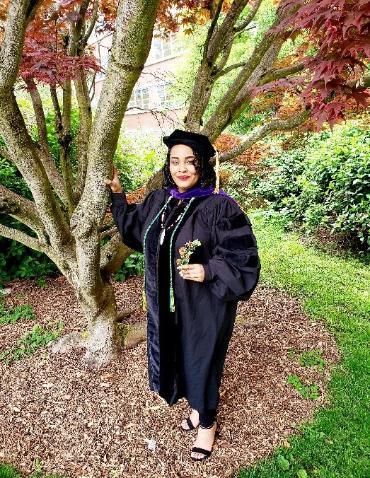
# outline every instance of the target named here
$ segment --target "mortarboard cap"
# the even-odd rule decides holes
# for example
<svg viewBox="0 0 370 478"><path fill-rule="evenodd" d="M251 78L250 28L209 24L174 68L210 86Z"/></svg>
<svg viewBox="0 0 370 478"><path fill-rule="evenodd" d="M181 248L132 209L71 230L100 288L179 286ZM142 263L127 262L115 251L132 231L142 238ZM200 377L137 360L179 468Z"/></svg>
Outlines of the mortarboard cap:
<svg viewBox="0 0 370 478"><path fill-rule="evenodd" d="M216 153L216 151L212 145L212 144L207 136L202 134L188 131L184 131L176 129L168 136L163 136L163 141L169 149L176 144L184 144L195 148L207 159L213 157Z"/></svg>

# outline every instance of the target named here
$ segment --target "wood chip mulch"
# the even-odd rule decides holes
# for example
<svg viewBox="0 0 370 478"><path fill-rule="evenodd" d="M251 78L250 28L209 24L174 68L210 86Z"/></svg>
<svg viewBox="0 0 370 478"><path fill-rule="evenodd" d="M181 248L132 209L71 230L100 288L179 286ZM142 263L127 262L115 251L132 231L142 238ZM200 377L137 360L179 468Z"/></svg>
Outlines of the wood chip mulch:
<svg viewBox="0 0 370 478"><path fill-rule="evenodd" d="M321 322L306 317L298 301L279 290L265 287L259 284L250 300L238 303L237 320L227 356L221 388L221 398L218 417L220 434L210 459L200 464L190 460L190 450L197 431L183 432L179 427L181 420L187 416L189 409L185 398L170 408L159 396L148 389L146 341L125 352L114 362L98 371L89 370L81 361L82 351L53 355L48 348L39 349L34 355L7 365L0 361L0 461L12 464L27 476L34 470L36 457L41 461L43 472L55 473L74 478L179 477L225 478L235 476L238 469L249 465L271 453L279 445L289 446L287 436L297 432L301 423L312 419L317 408L328 403L326 389L332 367L340 358L334 339ZM61 319L65 325L63 333L84 329L86 325L71 287L61 278L47 280L45 287L39 287L33 280L15 280L6 285L12 290L6 298L6 305L31 304L37 316L37 322L44 326ZM138 307L137 297L141 297L142 277L131 277L124 283L114 284L119 309L137 308L132 320L144 319L143 313ZM22 319L17 323L0 327L0 351L13 346L22 335L33 327L34 322ZM323 373L315 367L304 367L288 353L290 348L300 352L319 348L326 363ZM304 383L316 383L320 390L320 397L315 400L302 398L286 381L289 374L297 374Z"/></svg>

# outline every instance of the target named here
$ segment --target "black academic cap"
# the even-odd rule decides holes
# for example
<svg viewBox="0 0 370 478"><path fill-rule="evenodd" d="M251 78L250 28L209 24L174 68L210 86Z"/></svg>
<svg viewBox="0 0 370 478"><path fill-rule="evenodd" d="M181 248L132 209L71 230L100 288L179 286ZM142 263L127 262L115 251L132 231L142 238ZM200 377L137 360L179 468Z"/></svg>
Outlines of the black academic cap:
<svg viewBox="0 0 370 478"><path fill-rule="evenodd" d="M213 157L216 153L216 151L212 145L212 144L207 136L202 134L188 131L183 131L179 129L175 129L169 136L163 136L163 142L167 145L168 149L177 144L184 144L197 149L205 158L209 158Z"/></svg>

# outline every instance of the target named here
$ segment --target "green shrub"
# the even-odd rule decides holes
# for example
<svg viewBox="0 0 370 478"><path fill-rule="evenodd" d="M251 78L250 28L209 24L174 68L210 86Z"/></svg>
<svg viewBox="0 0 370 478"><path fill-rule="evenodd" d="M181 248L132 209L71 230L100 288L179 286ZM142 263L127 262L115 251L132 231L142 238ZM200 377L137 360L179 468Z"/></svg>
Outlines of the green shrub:
<svg viewBox="0 0 370 478"><path fill-rule="evenodd" d="M120 269L115 275L115 280L120 281L125 281L129 276L138 275L143 275L144 263L143 254L139 252L134 252L125 260Z"/></svg>
<svg viewBox="0 0 370 478"><path fill-rule="evenodd" d="M60 321L56 321L55 328L48 328L44 329L40 324L35 324L33 328L22 336L14 347L5 351L0 354L0 360L2 360L9 365L12 361L21 360L24 356L29 356L36 352L39 348L44 347L50 342L58 338L65 325Z"/></svg>
<svg viewBox="0 0 370 478"><path fill-rule="evenodd" d="M354 120L345 124L337 125L332 132L315 133L310 136L305 147L286 152L265 161L266 166L273 166L273 172L267 172L260 178L255 178L251 183L254 193L263 197L268 204L270 210L278 211L285 220L287 226L292 227L297 224L301 224L307 233L315 233L320 226L334 233L338 233L345 237L350 246L360 251L367 250L370 246L369 230L370 190L370 132L359 126Z"/></svg>

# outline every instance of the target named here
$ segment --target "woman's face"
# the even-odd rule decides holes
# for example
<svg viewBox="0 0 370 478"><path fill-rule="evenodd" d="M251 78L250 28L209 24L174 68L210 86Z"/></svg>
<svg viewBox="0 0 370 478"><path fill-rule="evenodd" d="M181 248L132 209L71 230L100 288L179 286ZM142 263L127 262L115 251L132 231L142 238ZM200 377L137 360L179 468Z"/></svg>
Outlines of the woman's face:
<svg viewBox="0 0 370 478"><path fill-rule="evenodd" d="M193 152L192 147L182 144L173 145L170 151L170 172L173 180L177 186L179 192L185 192L189 188L195 185L199 179L199 175L196 171L195 166L196 159Z"/></svg>

